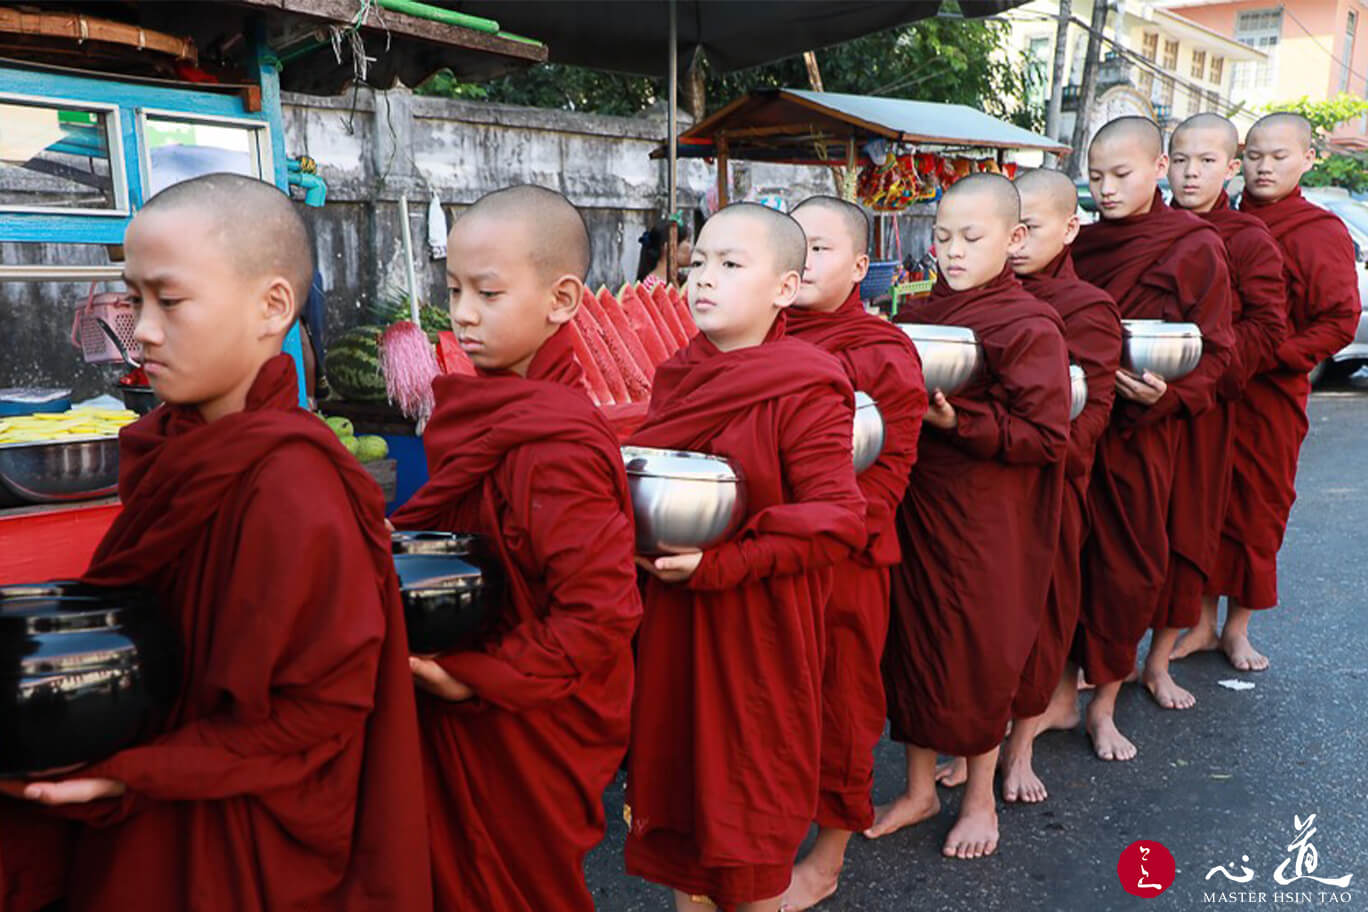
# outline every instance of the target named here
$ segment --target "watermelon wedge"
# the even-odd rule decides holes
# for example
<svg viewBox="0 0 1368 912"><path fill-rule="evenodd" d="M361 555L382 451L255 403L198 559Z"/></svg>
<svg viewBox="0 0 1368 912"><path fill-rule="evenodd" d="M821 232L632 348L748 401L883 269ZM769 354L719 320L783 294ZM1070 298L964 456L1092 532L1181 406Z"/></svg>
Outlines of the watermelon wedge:
<svg viewBox="0 0 1368 912"><path fill-rule="evenodd" d="M668 356L673 354L678 347L675 334L670 325L656 306L650 292L639 283L635 285L625 285L619 295L620 300L625 300L628 293L640 303L642 311L655 329L657 337L661 342ZM629 319L632 314L629 309Z"/></svg>
<svg viewBox="0 0 1368 912"><path fill-rule="evenodd" d="M642 401L649 397L650 382L645 372L650 366L643 367L643 362L650 365L643 353L641 362L637 360L612 321L612 317L604 308L601 301L591 292L586 289L582 309L587 309L596 321L604 343L626 387L628 399L618 399L615 391L615 400L620 404L626 401Z"/></svg>
<svg viewBox="0 0 1368 912"><path fill-rule="evenodd" d="M667 347L645 305L638 299L632 285L624 284L618 294L617 299L631 328L643 346L653 368L665 360L672 352L671 348Z"/></svg>
<svg viewBox="0 0 1368 912"><path fill-rule="evenodd" d="M698 331L693 319L686 300L675 286L670 285L666 287L669 299L679 317L689 339L696 335Z"/></svg>
<svg viewBox="0 0 1368 912"><path fill-rule="evenodd" d="M438 365L443 374L457 374L472 376L476 375L475 367L469 358L459 346L454 333L450 331L438 331L437 336L437 357Z"/></svg>
<svg viewBox="0 0 1368 912"><path fill-rule="evenodd" d="M623 307L606 286L601 286L598 293L598 301L604 312L612 323L634 361L648 382L653 375L655 362L651 358L628 318Z"/></svg>
<svg viewBox="0 0 1368 912"><path fill-rule="evenodd" d="M687 321L682 321L665 288L658 285L650 292L654 306L663 319L670 327L675 338L676 348L682 347L688 343L692 323L691 318Z"/></svg>
<svg viewBox="0 0 1368 912"><path fill-rule="evenodd" d="M570 324L568 330L570 335L575 358L583 370L585 384L591 398L599 406L613 405L614 399L598 363L593 357L577 316Z"/></svg>
<svg viewBox="0 0 1368 912"><path fill-rule="evenodd" d="M615 403L625 403L631 400L621 372L609 351L603 332L589 308L583 304L574 319L590 357L599 369L609 393L611 401ZM585 296L586 301L593 293L586 291Z"/></svg>

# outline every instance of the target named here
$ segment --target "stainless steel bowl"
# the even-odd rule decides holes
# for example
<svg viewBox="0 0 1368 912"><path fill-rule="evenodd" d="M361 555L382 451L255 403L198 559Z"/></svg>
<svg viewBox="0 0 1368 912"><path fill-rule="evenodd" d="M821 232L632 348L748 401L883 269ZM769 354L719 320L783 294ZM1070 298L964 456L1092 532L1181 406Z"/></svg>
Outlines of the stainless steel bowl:
<svg viewBox="0 0 1368 912"><path fill-rule="evenodd" d="M656 555L703 550L726 539L735 531L744 515L745 505L744 484L738 472L727 459L702 453L625 445L622 449L635 515L637 552L644 555Z"/></svg>
<svg viewBox="0 0 1368 912"><path fill-rule="evenodd" d="M1123 336L1122 366L1138 375L1147 370L1167 381L1174 381L1191 372L1200 362L1203 348L1200 328L1194 323L1173 323L1156 320L1122 320Z"/></svg>
<svg viewBox="0 0 1368 912"><path fill-rule="evenodd" d="M0 445L0 486L25 503L39 503L75 501L111 496L116 493L118 477L118 436L100 437L72 438L50 441Z"/></svg>
<svg viewBox="0 0 1368 912"><path fill-rule="evenodd" d="M115 384L114 389L121 398L126 408L140 415L144 415L148 413L158 405L160 400L151 386L142 386Z"/></svg>
<svg viewBox="0 0 1368 912"><path fill-rule="evenodd" d="M854 470L857 475L869 468L876 461L882 450L884 443L884 421L876 403L869 395L861 391L856 391L854 395L855 405L853 436Z"/></svg>
<svg viewBox="0 0 1368 912"><path fill-rule="evenodd" d="M1070 421L1076 419L1082 412L1086 404L1088 393L1086 374L1082 368L1075 364L1070 364L1069 369L1071 393Z"/></svg>
<svg viewBox="0 0 1368 912"><path fill-rule="evenodd" d="M411 652L418 655L443 653L473 646L489 633L501 615L506 597L506 580L502 565L485 538L478 535L432 531L396 531L391 534L392 553L400 584L408 643Z"/></svg>
<svg viewBox="0 0 1368 912"><path fill-rule="evenodd" d="M926 390L930 393L938 389L948 396L957 393L980 376L985 368L982 349L973 330L966 327L925 324L898 324L917 348L921 361Z"/></svg>

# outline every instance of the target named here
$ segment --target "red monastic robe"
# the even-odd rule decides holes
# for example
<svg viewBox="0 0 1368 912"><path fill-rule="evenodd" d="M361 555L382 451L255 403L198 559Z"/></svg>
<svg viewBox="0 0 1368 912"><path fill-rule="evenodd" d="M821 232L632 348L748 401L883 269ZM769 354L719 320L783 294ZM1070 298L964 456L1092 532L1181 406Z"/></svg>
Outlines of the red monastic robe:
<svg viewBox="0 0 1368 912"><path fill-rule="evenodd" d="M959 415L957 428L947 431L926 427L920 439L917 465L897 517L905 560L892 573L892 617L883 666L893 739L950 755L971 756L986 753L999 745L1044 611L1059 534L1070 406L1068 355L1059 314L1026 292L1008 268L988 284L957 293L940 280L928 300L899 316L915 322L970 327L979 337L987 369L983 377L949 399Z"/></svg>
<svg viewBox="0 0 1368 912"><path fill-rule="evenodd" d="M265 364L248 394L246 409L208 424L192 407L161 407L124 430L120 438L120 493L124 508L103 540L84 579L99 585L140 585L154 590L181 647L180 693L160 736L73 774L122 780L126 795L65 810L82 821L68 884L71 910L106 910L262 912L281 909L385 910L431 908L416 719L401 609L379 488L322 422L298 408L294 363L283 354Z"/></svg>
<svg viewBox="0 0 1368 912"><path fill-rule="evenodd" d="M744 478L747 519L733 539L707 550L687 584L667 584L651 577L645 587L646 608L638 644L639 685L634 707L628 790L632 819L626 850L627 872L694 894L707 895L724 908L779 895L787 888L794 858L818 807L825 608L832 588L832 569L865 545L864 505L852 467L852 388L837 360L805 342L784 338L785 317L780 316L764 344L721 352L702 333L657 369L647 421L632 438L633 444L707 452L728 458Z"/></svg>
<svg viewBox="0 0 1368 912"><path fill-rule="evenodd" d="M1281 250L1287 292L1287 337L1270 357L1249 368L1253 374L1238 407L1231 489L1215 572L1207 588L1210 594L1225 594L1247 608L1266 609L1277 605L1277 557L1295 495L1295 476L1300 445L1308 430L1306 406L1311 388L1306 375L1313 367L1353 339L1360 309L1352 241L1339 218L1304 199L1298 189L1277 203L1261 204L1245 194L1240 208L1266 224Z"/></svg>
<svg viewBox="0 0 1368 912"><path fill-rule="evenodd" d="M855 389L872 396L884 420L884 446L876 462L857 477L866 502L869 542L864 551L835 568L836 585L826 609L826 655L823 673L821 787L817 817L818 825L852 831L864 830L873 824L873 751L883 732L886 708L880 665L889 622L889 569L901 559L895 523L896 510L908 485L927 399L917 352L908 337L891 323L865 312L856 287L840 308L831 313L795 308L788 311L788 333L821 348L838 359Z"/></svg>
<svg viewBox="0 0 1368 912"><path fill-rule="evenodd" d="M615 436L583 391L569 330L564 327L541 347L524 378L505 373L436 379L437 406L425 436L431 479L391 519L398 528L475 532L488 538L508 574L509 599L495 632L477 648L446 654L437 660L454 678L471 686L476 697L457 704L420 693L419 706L424 750L436 909L523 912L593 910L583 873L583 858L605 832L602 793L615 774L627 746L633 678L630 644L642 613L633 560L633 524L624 466Z"/></svg>
<svg viewBox="0 0 1368 912"><path fill-rule="evenodd" d="M1088 530L1087 495L1097 441L1108 426L1115 390L1115 373L1119 365L1122 340L1119 313L1111 296L1078 278L1067 247L1053 261L1037 273L1021 277L1022 284L1032 295L1054 307L1062 319L1070 360L1086 372L1088 395L1083 411L1071 422L1065 466L1065 480L1059 537L1045 613L1013 705L1014 718L1030 718L1044 712L1063 671L1075 638L1081 601L1081 552Z"/></svg>
<svg viewBox="0 0 1368 912"><path fill-rule="evenodd" d="M1160 613L1172 546L1168 526L1183 422L1211 407L1235 343L1230 327L1232 289L1224 244L1213 226L1189 213L1168 208L1157 190L1149 212L1085 226L1072 250L1079 275L1114 296L1123 319L1157 319L1198 324L1203 336L1203 355L1195 371L1169 384L1165 395L1150 408L1117 396L1109 427L1098 442L1089 501L1092 528L1083 556L1084 595L1075 650L1089 680L1098 685L1124 679L1133 671L1137 646L1147 627L1166 624Z"/></svg>

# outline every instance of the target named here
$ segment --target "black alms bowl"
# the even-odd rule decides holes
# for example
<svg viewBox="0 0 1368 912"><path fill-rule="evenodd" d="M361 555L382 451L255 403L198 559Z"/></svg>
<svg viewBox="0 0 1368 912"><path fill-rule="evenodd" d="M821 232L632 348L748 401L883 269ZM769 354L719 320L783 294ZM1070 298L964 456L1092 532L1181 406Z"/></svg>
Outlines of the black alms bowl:
<svg viewBox="0 0 1368 912"><path fill-rule="evenodd" d="M485 541L478 536L437 532L401 531L392 534L392 549L401 587L409 648L413 654L423 655L454 651L476 644L499 615L504 596L502 566Z"/></svg>
<svg viewBox="0 0 1368 912"><path fill-rule="evenodd" d="M132 743L169 710L174 690L175 648L170 632L156 621L156 607L150 595L142 590L97 588L67 581L37 584L0 586L0 778L58 771L103 759Z"/></svg>

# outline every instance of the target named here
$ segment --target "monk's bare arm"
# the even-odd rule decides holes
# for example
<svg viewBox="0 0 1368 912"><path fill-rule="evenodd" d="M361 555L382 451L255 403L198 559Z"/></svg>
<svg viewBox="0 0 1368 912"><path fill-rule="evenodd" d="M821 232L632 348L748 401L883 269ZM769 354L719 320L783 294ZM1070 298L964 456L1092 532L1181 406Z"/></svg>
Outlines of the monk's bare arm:
<svg viewBox="0 0 1368 912"><path fill-rule="evenodd" d="M625 503L619 499L613 476L616 467L606 465L601 455L583 445L559 443L522 448L510 456L498 476L499 489L508 501L512 522L505 530L505 538L526 536L535 566L541 571L546 594L546 609L480 650L444 655L437 660L452 677L471 686L478 697L505 710L524 711L570 697L586 678L599 673L606 664L625 660L642 612L633 560L633 534Z"/></svg>
<svg viewBox="0 0 1368 912"><path fill-rule="evenodd" d="M781 405L780 458L791 501L762 510L752 516L738 537L706 552L687 585L693 590L724 589L771 577L803 573L844 560L865 544L864 501L854 477L851 448L852 407L847 398L827 389Z"/></svg>

